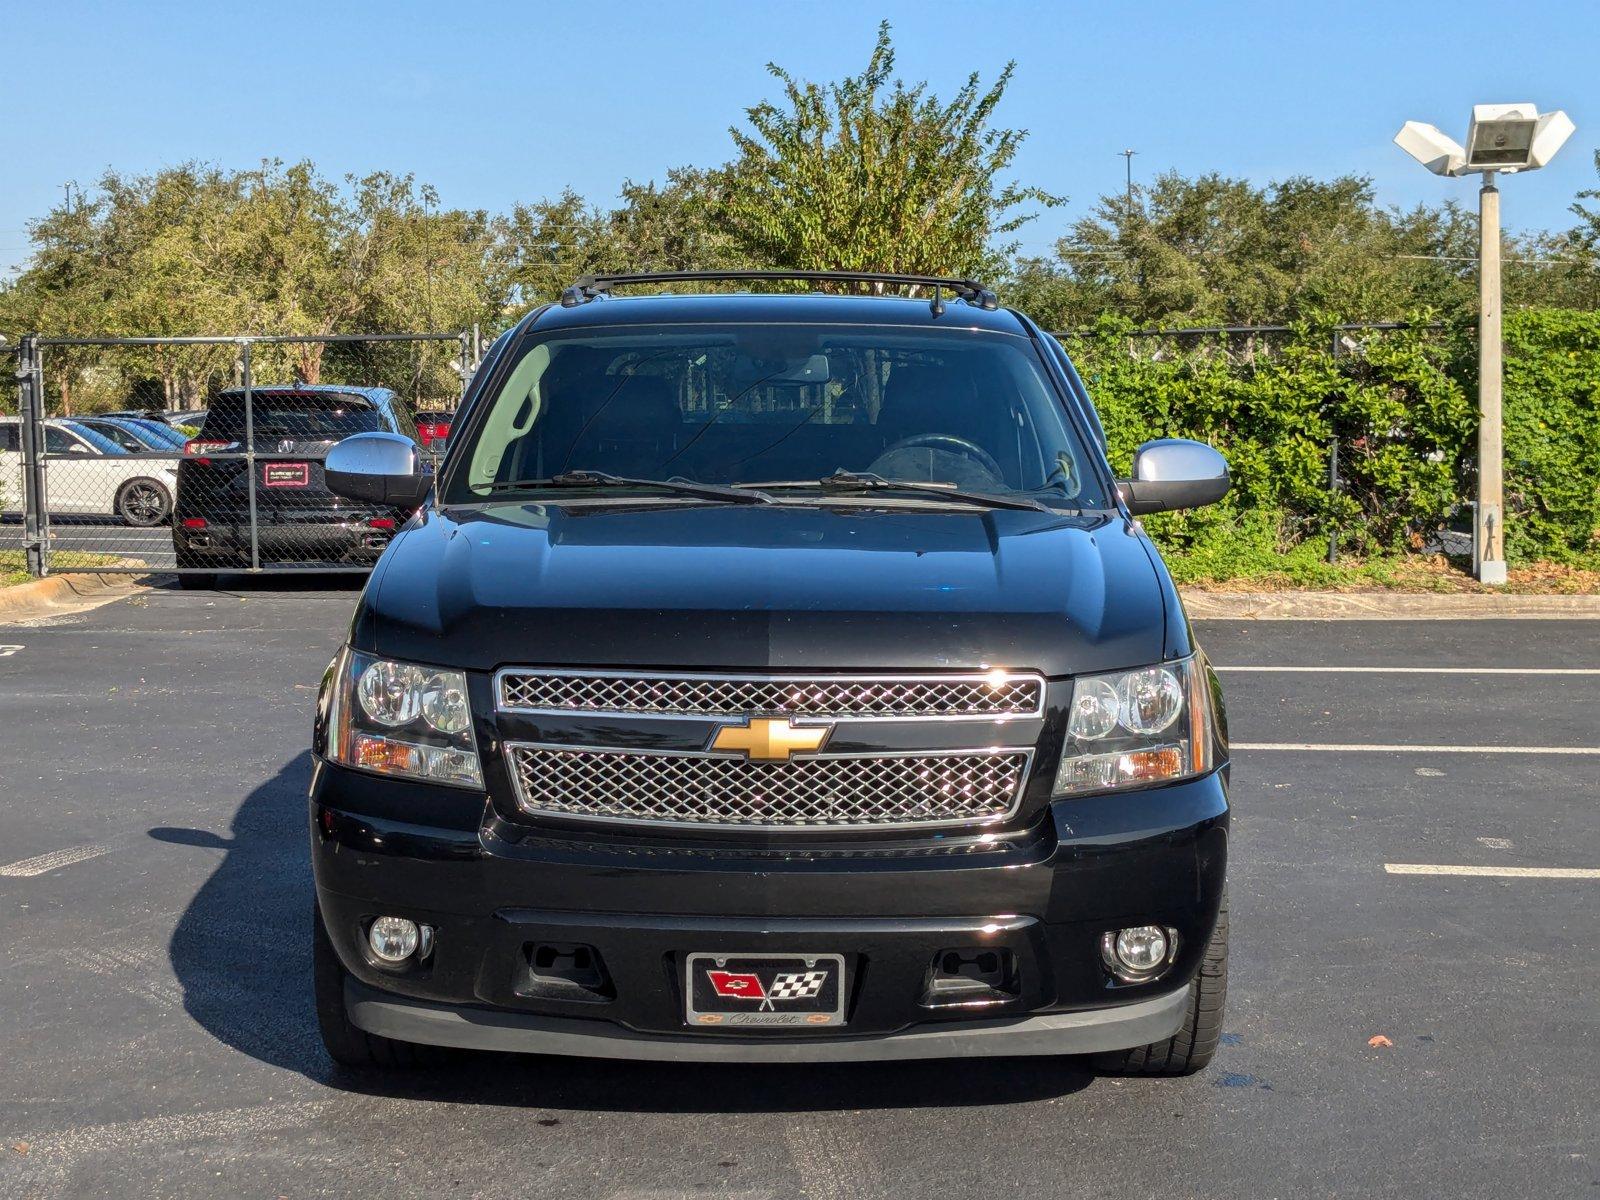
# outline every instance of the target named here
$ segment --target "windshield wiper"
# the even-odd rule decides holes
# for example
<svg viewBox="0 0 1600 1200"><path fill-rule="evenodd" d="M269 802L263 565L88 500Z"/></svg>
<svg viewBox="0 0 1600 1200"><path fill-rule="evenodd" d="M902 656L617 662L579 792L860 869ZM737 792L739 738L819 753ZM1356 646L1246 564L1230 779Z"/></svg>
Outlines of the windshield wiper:
<svg viewBox="0 0 1600 1200"><path fill-rule="evenodd" d="M491 492L545 488L639 488L737 503L774 503L773 497L759 490L696 482L679 477L664 480L626 477L593 470L572 470L541 478L491 482L486 487Z"/></svg>
<svg viewBox="0 0 1600 1200"><path fill-rule="evenodd" d="M986 507L1053 512L1049 507L1037 501L1023 497L961 490L953 484L892 480L871 472L857 472L839 469L833 475L812 481L780 481L732 485L737 488L756 488L773 489L819 488L825 491L849 492L860 491L898 491L947 499Z"/></svg>

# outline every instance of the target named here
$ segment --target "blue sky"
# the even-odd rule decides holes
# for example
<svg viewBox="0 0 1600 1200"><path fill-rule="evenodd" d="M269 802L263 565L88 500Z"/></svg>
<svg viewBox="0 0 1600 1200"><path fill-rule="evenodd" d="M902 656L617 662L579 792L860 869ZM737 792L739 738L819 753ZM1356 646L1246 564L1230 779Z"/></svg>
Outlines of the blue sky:
<svg viewBox="0 0 1600 1200"><path fill-rule="evenodd" d="M1512 227L1565 227L1575 191L1597 185L1592 153L1600 142L1600 27L1593 0L1526 3L1294 0L1199 3L844 2L411 4L403 0L276 4L80 3L3 0L0 38L9 62L0 83L5 168L0 176L0 266L24 257L26 221L60 199L65 181L89 184L108 166L135 173L194 158L242 168L263 157L311 158L330 176L391 168L436 184L446 204L497 209L571 187L607 201L624 178L657 179L673 164L715 164L729 155L728 128L748 105L777 92L763 65L771 59L806 77L831 80L864 64L880 17L893 20L900 73L948 96L974 68L990 79L1012 57L1019 65L1000 119L1031 130L1016 175L1071 199L1027 229L1025 245L1042 251L1103 192L1122 187L1124 147L1136 148L1135 175L1216 170L1262 182L1292 174L1368 173L1384 203L1474 199L1472 183L1432 178L1389 142L1403 119L1429 120L1462 137L1472 101L1527 101L1568 110L1579 130L1552 167L1506 185L1505 218Z"/></svg>

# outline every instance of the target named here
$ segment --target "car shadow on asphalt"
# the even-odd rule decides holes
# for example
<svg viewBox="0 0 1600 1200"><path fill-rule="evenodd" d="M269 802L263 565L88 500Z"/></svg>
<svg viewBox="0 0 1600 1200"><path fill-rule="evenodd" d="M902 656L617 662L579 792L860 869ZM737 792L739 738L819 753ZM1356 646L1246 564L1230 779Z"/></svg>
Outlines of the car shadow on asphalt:
<svg viewBox="0 0 1600 1200"><path fill-rule="evenodd" d="M221 571L215 586L201 591L231 595L288 595L317 592L358 592L366 583L371 572L361 570L331 569L275 573L269 569L257 574ZM157 589L176 592L181 590L178 576L157 566L152 568L150 578Z"/></svg>
<svg viewBox="0 0 1600 1200"><path fill-rule="evenodd" d="M1094 1079L1080 1059L1011 1058L824 1065L671 1064L456 1052L426 1069L359 1073L332 1064L321 1047L311 995L310 923L313 904L305 807L311 756L302 754L249 792L237 810L226 838L206 830L163 827L148 830L154 840L224 855L176 923L168 952L190 1016L219 1041L241 1053L340 1090L376 1096L438 1102L613 1112L686 1113L783 1112L1001 1105L1051 1099L1081 1090Z"/></svg>

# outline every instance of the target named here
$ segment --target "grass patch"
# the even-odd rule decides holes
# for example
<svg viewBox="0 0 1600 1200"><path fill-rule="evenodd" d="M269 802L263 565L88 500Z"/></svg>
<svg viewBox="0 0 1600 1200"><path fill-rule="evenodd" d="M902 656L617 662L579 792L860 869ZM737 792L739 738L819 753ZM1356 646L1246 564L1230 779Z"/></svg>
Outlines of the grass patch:
<svg viewBox="0 0 1600 1200"><path fill-rule="evenodd" d="M1573 565L1541 562L1512 565L1506 587L1486 587L1471 576L1469 558L1438 555L1400 555L1363 558L1342 555L1336 564L1327 563L1325 547L1305 543L1273 556L1172 552L1164 556L1176 582L1196 591L1235 592L1312 591L1357 592L1537 594L1600 594L1600 560Z"/></svg>
<svg viewBox="0 0 1600 1200"><path fill-rule="evenodd" d="M112 566L121 564L123 560L119 556L70 551L55 551L50 557L52 570L64 570ZM0 550L0 587L8 587L30 582L32 578L27 572L25 551L20 550Z"/></svg>

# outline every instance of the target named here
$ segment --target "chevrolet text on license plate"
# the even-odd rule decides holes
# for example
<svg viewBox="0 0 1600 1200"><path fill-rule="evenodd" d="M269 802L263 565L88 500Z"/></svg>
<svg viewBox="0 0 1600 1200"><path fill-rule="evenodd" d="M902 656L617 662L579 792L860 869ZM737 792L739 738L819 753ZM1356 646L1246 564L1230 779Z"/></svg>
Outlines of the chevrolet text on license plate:
<svg viewBox="0 0 1600 1200"><path fill-rule="evenodd" d="M687 955L685 981L687 1020L691 1026L834 1026L844 1024L845 966L842 954L710 954L698 953Z"/></svg>

